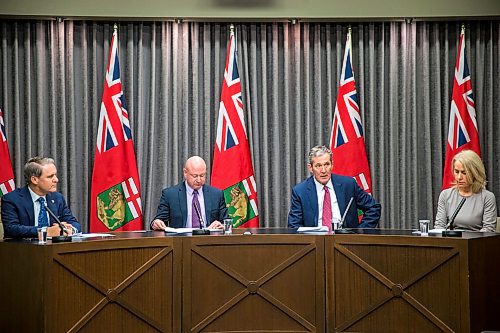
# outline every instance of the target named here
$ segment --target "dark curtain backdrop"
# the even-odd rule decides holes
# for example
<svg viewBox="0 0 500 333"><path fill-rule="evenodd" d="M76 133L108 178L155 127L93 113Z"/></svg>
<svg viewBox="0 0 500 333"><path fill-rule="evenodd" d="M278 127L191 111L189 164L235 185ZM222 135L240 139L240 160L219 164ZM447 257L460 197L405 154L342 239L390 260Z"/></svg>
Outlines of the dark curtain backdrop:
<svg viewBox="0 0 500 333"><path fill-rule="evenodd" d="M373 195L383 206L381 228L415 228L419 218L433 218L440 189L460 22L380 22L352 24L353 64L365 134L366 146L373 182ZM49 155L56 159L61 189L76 216L88 231L89 197L98 118L113 22L3 20L0 24L0 106L4 110L6 127L17 186L25 186L22 174L23 164L33 155ZM246 118L258 191L261 226L285 226L292 186L307 176L306 153L315 144L328 144L348 25L336 23L245 23L236 25L239 64ZM215 139L217 115L229 33L229 23L120 22L119 27L119 54L123 87L132 126L141 183L145 225L154 216L162 188L176 184L182 179L182 164L189 155L199 154L211 165ZM466 22L466 49L475 99L482 153L489 181L488 188L500 198L499 160L500 96L500 20Z"/></svg>

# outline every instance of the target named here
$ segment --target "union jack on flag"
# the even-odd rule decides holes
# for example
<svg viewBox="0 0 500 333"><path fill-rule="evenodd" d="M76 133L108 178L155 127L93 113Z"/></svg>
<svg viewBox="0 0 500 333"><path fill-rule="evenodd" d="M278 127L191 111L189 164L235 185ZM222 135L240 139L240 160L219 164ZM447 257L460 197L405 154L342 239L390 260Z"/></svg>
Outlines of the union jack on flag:
<svg viewBox="0 0 500 333"><path fill-rule="evenodd" d="M236 134L230 118L223 102L221 100L218 118L217 132L216 137L216 143L218 147L221 151L225 151L239 144L238 138ZM234 100L235 102L234 106L236 108L241 105L241 92Z"/></svg>
<svg viewBox="0 0 500 333"><path fill-rule="evenodd" d="M100 232L112 230L138 230L143 228L140 192L140 184L132 137L132 132L121 83L118 53L118 37L116 25L112 37L100 111L93 171L92 177L91 196L90 232Z"/></svg>
<svg viewBox="0 0 500 333"><path fill-rule="evenodd" d="M332 133L330 139L330 145L332 152L333 166L332 170L334 173L355 178L359 186L368 193L372 193L371 182L371 178L364 140L364 134L354 77L354 72L352 67L351 46L351 33L350 28L347 37L342 69L333 119Z"/></svg>
<svg viewBox="0 0 500 333"><path fill-rule="evenodd" d="M120 76L120 72L118 56L117 35L115 32L112 37L108 66L106 73L104 92L100 110L97 148L99 152L104 152L119 145L114 129L122 128L121 129L125 141L130 140L132 136L128 113L125 106Z"/></svg>
<svg viewBox="0 0 500 333"><path fill-rule="evenodd" d="M1 142L5 142L7 139L5 130L5 126L3 118L3 112L0 108L0 128Z"/></svg>
<svg viewBox="0 0 500 333"><path fill-rule="evenodd" d="M354 75L351 62L351 49L350 36L349 34L344 55L343 66L337 100L335 107L333 126L331 137L331 145L333 149L349 142L350 140L359 138L363 136L363 129L355 84ZM346 126L343 125L345 121Z"/></svg>
<svg viewBox="0 0 500 333"><path fill-rule="evenodd" d="M478 128L476 118L476 114L471 82L471 77L467 61L465 49L465 28L462 27L460 37L454 78L448 131L448 135L446 147L446 153L442 189L450 188L454 179L452 171L452 161L454 156L459 152L465 149L469 149L475 151L480 157L480 146L478 134Z"/></svg>
<svg viewBox="0 0 500 333"><path fill-rule="evenodd" d="M259 223L257 199L257 192L249 145L244 117L240 78L237 65L236 50L236 40L234 34L234 27L231 27L226 63L219 107L216 140L214 147L214 152L211 181L212 185L223 190L229 216L233 221L233 227L258 227Z"/></svg>
<svg viewBox="0 0 500 333"><path fill-rule="evenodd" d="M220 102L217 127L216 142L217 146L221 151L225 151L239 144L239 140L233 124L239 125L237 130L241 130L246 140L246 128L244 118L240 79L237 66L234 35L231 35L229 45L228 56L226 60L226 68L224 73L223 94Z"/></svg>

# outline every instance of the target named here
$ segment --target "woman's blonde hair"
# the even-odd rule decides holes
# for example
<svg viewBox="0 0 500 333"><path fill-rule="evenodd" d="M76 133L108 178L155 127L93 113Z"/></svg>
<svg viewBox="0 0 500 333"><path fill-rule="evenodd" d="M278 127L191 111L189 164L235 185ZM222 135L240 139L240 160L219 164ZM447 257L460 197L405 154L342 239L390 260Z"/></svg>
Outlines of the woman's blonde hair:
<svg viewBox="0 0 500 333"><path fill-rule="evenodd" d="M452 163L452 173L454 173L455 162L460 162L465 170L467 180L471 185L471 189L473 193L477 193L484 189L487 183L484 165L481 159L474 151L470 150L463 150L454 156ZM457 185L456 181L453 181L453 187L457 189Z"/></svg>

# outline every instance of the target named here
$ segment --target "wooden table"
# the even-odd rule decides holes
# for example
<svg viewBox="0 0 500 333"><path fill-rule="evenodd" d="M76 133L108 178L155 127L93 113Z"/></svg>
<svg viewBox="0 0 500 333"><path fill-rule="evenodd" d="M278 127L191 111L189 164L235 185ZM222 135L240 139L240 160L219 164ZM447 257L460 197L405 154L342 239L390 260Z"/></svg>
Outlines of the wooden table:
<svg viewBox="0 0 500 333"><path fill-rule="evenodd" d="M5 332L478 332L482 330L500 330L500 319L496 314L500 306L500 235L491 234L465 233L463 238L420 237L412 235L410 231L388 230L360 230L357 234L337 235L299 235L288 229L250 229L252 235L243 235L238 228L232 236L166 236L160 232L118 233L111 239L92 238L71 243L39 245L34 241L19 241L9 240L0 242L0 282L2 286L0 301L0 331Z"/></svg>

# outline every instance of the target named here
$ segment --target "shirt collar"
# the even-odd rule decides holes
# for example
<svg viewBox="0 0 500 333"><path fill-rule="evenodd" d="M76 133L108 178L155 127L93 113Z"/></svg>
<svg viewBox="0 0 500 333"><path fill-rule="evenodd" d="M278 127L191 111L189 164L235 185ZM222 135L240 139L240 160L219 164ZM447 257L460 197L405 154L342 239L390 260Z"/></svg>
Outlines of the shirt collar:
<svg viewBox="0 0 500 333"><path fill-rule="evenodd" d="M316 178L315 179L313 175L313 179L316 187L317 192L323 190L324 186L327 186L329 190L333 190L333 185L331 179L331 177L328 182L324 185L317 181Z"/></svg>
<svg viewBox="0 0 500 333"><path fill-rule="evenodd" d="M43 197L45 200L46 202L46 196L40 196L33 191L29 186L27 186L32 199L33 203L37 202L37 200L41 197Z"/></svg>
<svg viewBox="0 0 500 333"><path fill-rule="evenodd" d="M192 196L194 191L194 189L189 186L187 182L185 182L186 192L189 196ZM198 193L199 195L201 191L202 193L203 188L202 186L198 191Z"/></svg>

